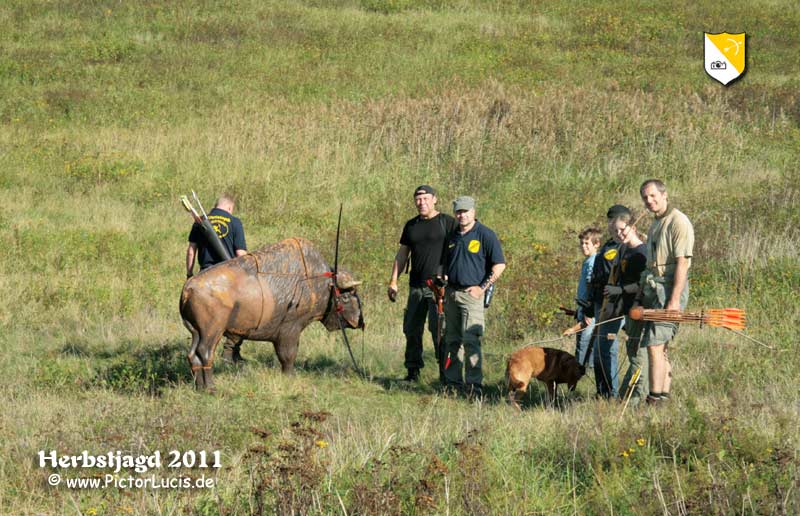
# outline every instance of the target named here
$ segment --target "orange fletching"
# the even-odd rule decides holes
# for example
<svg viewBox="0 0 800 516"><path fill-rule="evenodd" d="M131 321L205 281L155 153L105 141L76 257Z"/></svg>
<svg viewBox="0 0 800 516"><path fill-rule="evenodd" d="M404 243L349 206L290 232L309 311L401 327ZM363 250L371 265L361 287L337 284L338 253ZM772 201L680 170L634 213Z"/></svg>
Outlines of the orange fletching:
<svg viewBox="0 0 800 516"><path fill-rule="evenodd" d="M640 307L635 307L630 310L629 315L632 319L648 321L681 323L698 322L714 327L722 327L735 330L740 330L745 329L745 310L735 308L715 309L710 309L699 312L683 312L675 310L653 309L644 309Z"/></svg>

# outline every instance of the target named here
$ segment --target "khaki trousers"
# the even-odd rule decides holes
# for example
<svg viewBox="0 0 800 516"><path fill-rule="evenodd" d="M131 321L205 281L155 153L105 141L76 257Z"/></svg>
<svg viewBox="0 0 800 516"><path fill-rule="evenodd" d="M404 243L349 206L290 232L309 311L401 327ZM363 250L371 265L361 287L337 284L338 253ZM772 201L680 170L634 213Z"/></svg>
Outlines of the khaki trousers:
<svg viewBox="0 0 800 516"><path fill-rule="evenodd" d="M445 377L448 385L463 386L466 380L467 386L481 386L483 377L482 368L481 339L484 332L484 311L483 298L475 299L467 292L463 290L457 290L447 287L445 305L446 330L445 334L446 354L446 364Z"/></svg>

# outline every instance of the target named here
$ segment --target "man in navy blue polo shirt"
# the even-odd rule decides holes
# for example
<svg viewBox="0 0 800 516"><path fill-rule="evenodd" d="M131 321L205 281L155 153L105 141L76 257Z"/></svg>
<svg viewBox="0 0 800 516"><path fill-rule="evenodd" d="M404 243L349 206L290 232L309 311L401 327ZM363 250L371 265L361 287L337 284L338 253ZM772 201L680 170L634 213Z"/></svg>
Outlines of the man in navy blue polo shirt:
<svg viewBox="0 0 800 516"><path fill-rule="evenodd" d="M457 198L454 203L455 218L459 226L448 241L445 262L447 284L445 308L446 330L445 339L447 355L445 366L445 378L448 386L461 390L465 387L470 396L482 395L482 368L481 337L484 332L484 293L500 277L506 266L500 243L494 232L475 219L475 201L472 197L464 196Z"/></svg>

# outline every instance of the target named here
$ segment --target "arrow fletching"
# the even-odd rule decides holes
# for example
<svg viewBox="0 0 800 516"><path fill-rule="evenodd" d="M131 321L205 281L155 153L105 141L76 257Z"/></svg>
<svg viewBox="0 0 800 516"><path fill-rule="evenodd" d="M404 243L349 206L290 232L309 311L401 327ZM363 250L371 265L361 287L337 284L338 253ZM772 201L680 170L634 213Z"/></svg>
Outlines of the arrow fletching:
<svg viewBox="0 0 800 516"><path fill-rule="evenodd" d="M201 213L204 218L207 218L207 215L197 195L193 189L192 191L192 195L199 208Z"/></svg>
<svg viewBox="0 0 800 516"><path fill-rule="evenodd" d="M690 323L694 322L714 327L720 327L735 330L741 330L746 328L746 315L744 310L735 308L713 309L704 310L698 313L694 312L683 312L674 310L654 309L644 309L640 307L635 307L630 310L629 315L634 320L661 322L684 323Z"/></svg>
<svg viewBox="0 0 800 516"><path fill-rule="evenodd" d="M187 196L183 195L180 200L185 210L190 213L197 222L200 222L200 218L193 206L191 204Z"/></svg>

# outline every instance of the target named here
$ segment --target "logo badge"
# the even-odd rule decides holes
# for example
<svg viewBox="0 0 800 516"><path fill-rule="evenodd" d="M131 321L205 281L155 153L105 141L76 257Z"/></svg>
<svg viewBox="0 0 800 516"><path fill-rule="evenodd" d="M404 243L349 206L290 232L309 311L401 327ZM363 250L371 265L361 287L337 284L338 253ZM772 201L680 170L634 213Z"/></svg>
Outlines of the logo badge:
<svg viewBox="0 0 800 516"><path fill-rule="evenodd" d="M733 34L724 32L719 34L704 33L704 66L707 74L724 85L727 85L744 74L746 63L745 56L746 48L745 41L746 33Z"/></svg>
<svg viewBox="0 0 800 516"><path fill-rule="evenodd" d="M229 231L228 223L230 220L229 218L213 215L208 217L209 221L216 232L220 238L224 238L228 235Z"/></svg>
<svg viewBox="0 0 800 516"><path fill-rule="evenodd" d="M473 240L469 242L468 246L468 250L472 253L477 253L480 249L480 241L478 240Z"/></svg>
<svg viewBox="0 0 800 516"><path fill-rule="evenodd" d="M614 260L616 257L618 253L617 254L617 249L610 249L605 252L603 256L605 260L610 261Z"/></svg>

